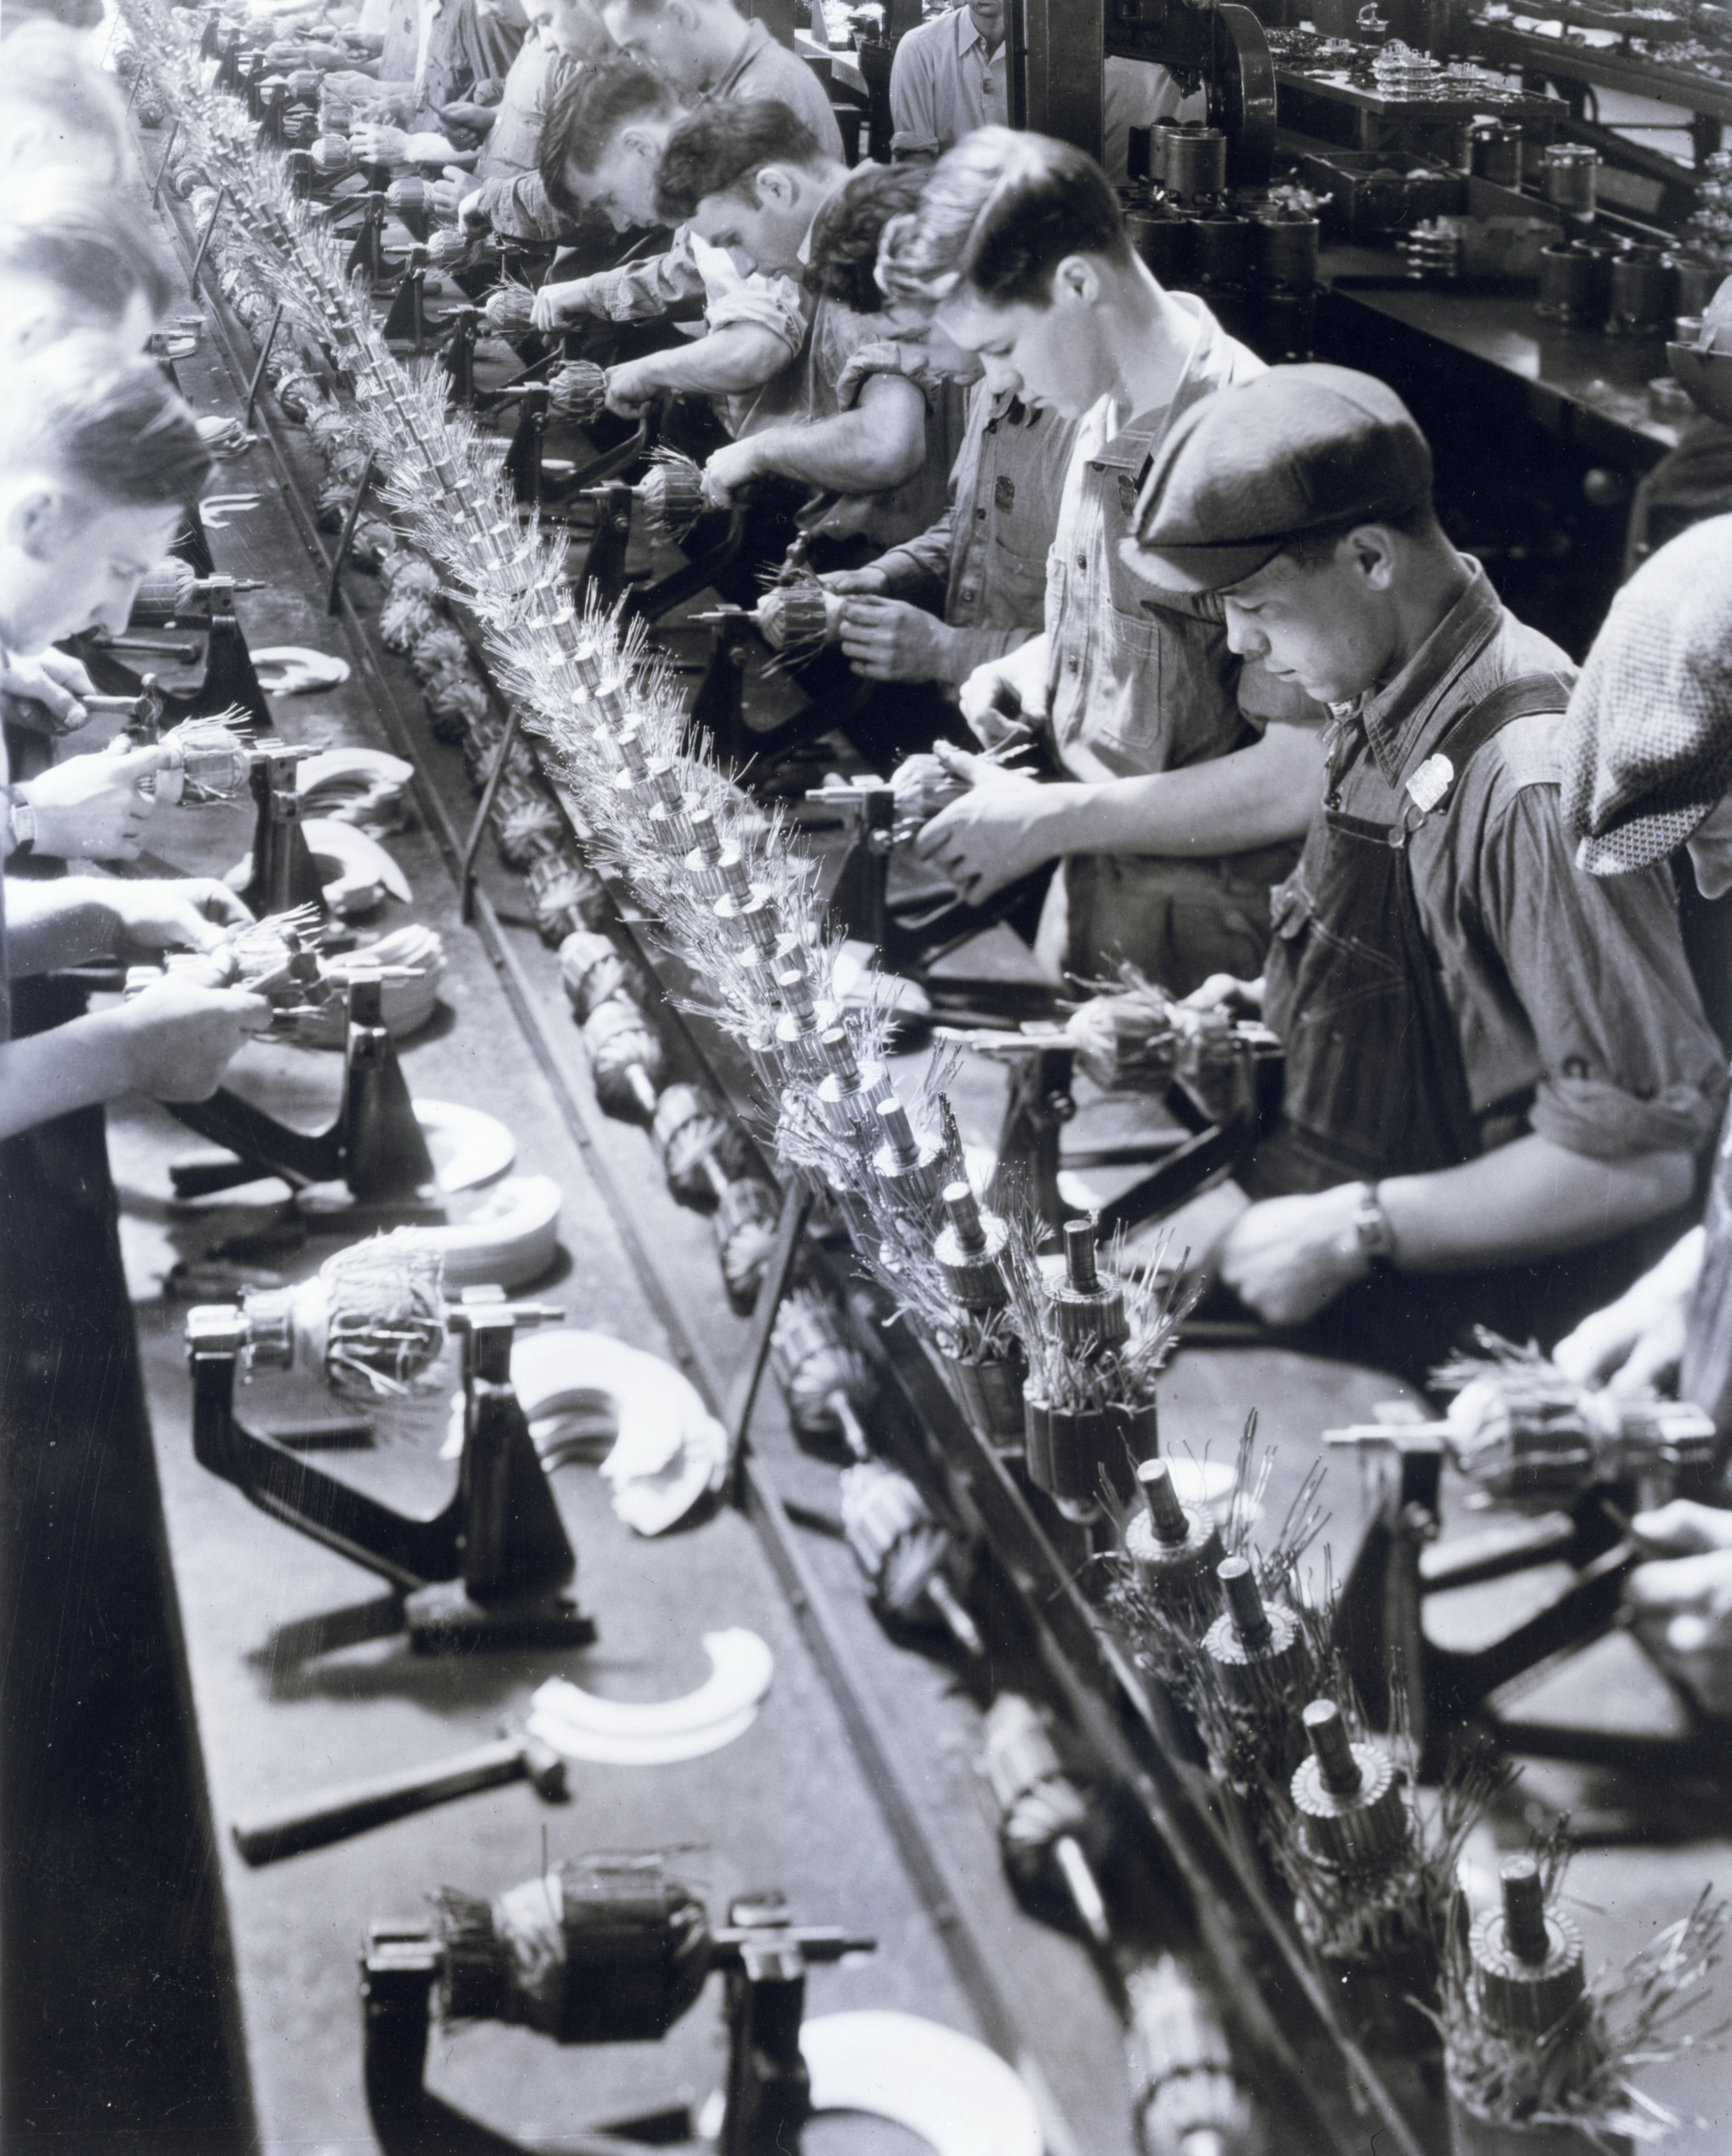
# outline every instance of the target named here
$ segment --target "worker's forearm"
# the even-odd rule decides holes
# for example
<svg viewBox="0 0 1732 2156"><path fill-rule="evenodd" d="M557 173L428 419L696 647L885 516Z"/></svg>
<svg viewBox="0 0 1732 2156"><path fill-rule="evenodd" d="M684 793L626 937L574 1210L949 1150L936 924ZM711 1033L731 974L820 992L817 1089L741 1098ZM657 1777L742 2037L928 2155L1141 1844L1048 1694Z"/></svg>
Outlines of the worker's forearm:
<svg viewBox="0 0 1732 2156"><path fill-rule="evenodd" d="M116 913L105 901L102 880L92 877L67 877L44 882L8 877L5 886L8 952L10 971L18 976L84 964L113 952L116 933Z"/></svg>
<svg viewBox="0 0 1732 2156"><path fill-rule="evenodd" d="M1393 1178L1379 1185L1379 1194L1394 1233L1395 1261L1401 1270L1420 1273L1519 1264L1599 1244L1659 1218L1686 1203L1693 1188L1693 1163L1685 1153L1651 1153L1607 1162L1575 1153L1539 1134L1531 1134L1459 1167L1430 1174Z"/></svg>
<svg viewBox="0 0 1732 2156"><path fill-rule="evenodd" d="M923 448L923 434L911 440L899 429L887 429L881 413L858 408L802 426L774 427L749 436L757 470L842 495L871 495L900 485L918 468Z"/></svg>
<svg viewBox="0 0 1732 2156"><path fill-rule="evenodd" d="M787 362L787 346L782 339L759 327L743 323L722 328L691 343L655 355L640 364L653 386L682 393L740 394L763 386Z"/></svg>
<svg viewBox="0 0 1732 2156"><path fill-rule="evenodd" d="M1257 744L1228 756L1169 772L1094 783L1067 783L1057 788L1052 831L1055 854L1101 852L1132 855L1211 857L1251 850L1303 836L1322 794L1323 756L1320 736L1307 729L1276 725Z"/></svg>
<svg viewBox="0 0 1732 2156"><path fill-rule="evenodd" d="M131 1065L124 1036L108 1013L75 1019L49 1031L0 1045L0 1137L9 1137L54 1117L119 1096L131 1089Z"/></svg>

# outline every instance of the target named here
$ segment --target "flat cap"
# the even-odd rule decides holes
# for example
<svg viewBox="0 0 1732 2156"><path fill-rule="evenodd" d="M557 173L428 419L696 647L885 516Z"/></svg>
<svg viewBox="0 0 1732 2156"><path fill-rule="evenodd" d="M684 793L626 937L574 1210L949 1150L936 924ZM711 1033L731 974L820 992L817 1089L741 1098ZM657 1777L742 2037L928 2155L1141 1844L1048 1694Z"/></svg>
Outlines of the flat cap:
<svg viewBox="0 0 1732 2156"><path fill-rule="evenodd" d="M1220 590L1251 577L1298 536L1349 519L1370 520L1420 509L1430 501L1433 466L1425 437L1397 395L1372 377L1332 365L1283 366L1204 398L1171 429L1138 495L1133 528L1138 560L1127 546L1126 558L1154 583L1183 591Z"/></svg>
<svg viewBox="0 0 1732 2156"><path fill-rule="evenodd" d="M1562 807L1579 846L1577 865L1601 876L1634 870L1664 859L1682 845L1732 788L1732 515L1699 522L1654 553L1620 591L1583 666L1564 726Z"/></svg>

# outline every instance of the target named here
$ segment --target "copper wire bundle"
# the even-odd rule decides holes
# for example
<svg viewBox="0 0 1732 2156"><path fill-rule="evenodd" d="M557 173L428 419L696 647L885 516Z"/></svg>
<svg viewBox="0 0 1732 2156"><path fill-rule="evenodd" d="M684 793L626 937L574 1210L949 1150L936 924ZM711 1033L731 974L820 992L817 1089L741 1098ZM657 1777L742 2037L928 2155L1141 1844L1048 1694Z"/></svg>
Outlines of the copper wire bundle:
<svg viewBox="0 0 1732 2156"><path fill-rule="evenodd" d="M686 536L707 507L701 469L691 459L672 450L658 450L651 459L651 469L639 485L637 493L658 535L676 543Z"/></svg>
<svg viewBox="0 0 1732 2156"><path fill-rule="evenodd" d="M619 1119L652 1123L665 1070L665 1057L660 1040L640 1011L630 1002L616 997L596 1007L582 1029L597 1098L605 1114Z"/></svg>
<svg viewBox="0 0 1732 2156"><path fill-rule="evenodd" d="M172 620L193 594L198 578L192 565L172 556L156 564L140 582L133 599L131 619L136 624L157 624Z"/></svg>
<svg viewBox="0 0 1732 2156"><path fill-rule="evenodd" d="M581 359L563 362L549 377L549 412L552 415L582 427L599 418L606 405L606 372L593 362Z"/></svg>
<svg viewBox="0 0 1732 2156"><path fill-rule="evenodd" d="M507 280L500 284L487 295L483 310L491 328L507 339L524 337L532 330L535 295L530 286Z"/></svg>
<svg viewBox="0 0 1732 2156"><path fill-rule="evenodd" d="M751 1175L736 1176L722 1193L713 1222L721 1272L730 1304L737 1315L748 1317L755 1307L773 1245L781 1204L774 1187Z"/></svg>

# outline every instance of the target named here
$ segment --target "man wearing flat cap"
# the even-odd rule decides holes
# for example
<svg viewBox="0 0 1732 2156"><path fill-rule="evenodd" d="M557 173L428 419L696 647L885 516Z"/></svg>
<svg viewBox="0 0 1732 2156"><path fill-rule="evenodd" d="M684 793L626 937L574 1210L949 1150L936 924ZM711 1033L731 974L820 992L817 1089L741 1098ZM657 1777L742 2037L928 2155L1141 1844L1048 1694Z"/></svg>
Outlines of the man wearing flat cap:
<svg viewBox="0 0 1732 2156"><path fill-rule="evenodd" d="M1430 451L1400 398L1373 378L1329 366L1282 367L1204 401L1170 437L1144 487L1126 557L1156 589L1220 593L1231 648L1333 707L1324 799L1296 872L1277 891L1262 1008L1287 1050L1282 1113L1240 1179L1250 1199L1217 1253L1221 1281L1272 1324L1319 1326L1319 1345L1421 1372L1470 1320L1550 1338L1652 1257L1684 1204L1724 1099L1723 1060L1689 973L1664 872L1648 868L1608 882L1579 875L1559 802L1562 716L1571 683L1566 654L1503 608L1481 567L1448 542L1431 509Z"/></svg>

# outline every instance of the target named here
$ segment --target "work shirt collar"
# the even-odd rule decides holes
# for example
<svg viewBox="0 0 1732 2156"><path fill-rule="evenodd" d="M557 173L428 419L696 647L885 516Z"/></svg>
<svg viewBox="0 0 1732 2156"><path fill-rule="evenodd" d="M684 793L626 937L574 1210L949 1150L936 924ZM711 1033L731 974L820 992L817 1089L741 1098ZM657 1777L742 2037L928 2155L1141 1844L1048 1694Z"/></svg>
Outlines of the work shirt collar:
<svg viewBox="0 0 1732 2156"><path fill-rule="evenodd" d="M748 25L747 34L726 73L710 86L707 94L714 100L722 100L732 98L744 70L771 40L762 19L753 18Z"/></svg>
<svg viewBox="0 0 1732 2156"><path fill-rule="evenodd" d="M1097 450L1092 451L1090 461L1097 473L1111 470L1128 474L1139 482L1154 445L1192 405L1213 390L1226 386L1232 377L1235 346L1210 312L1195 295L1169 293L1168 301L1194 317L1195 326L1175 392L1169 403L1138 413Z"/></svg>
<svg viewBox="0 0 1732 2156"><path fill-rule="evenodd" d="M1472 574L1467 589L1412 658L1383 689L1365 695L1348 709L1364 727L1370 750L1385 781L1393 788L1429 750L1439 715L1454 716L1448 692L1498 629L1503 607L1481 564L1469 557Z"/></svg>
<svg viewBox="0 0 1732 2156"><path fill-rule="evenodd" d="M956 8L955 13L959 19L958 28L958 50L959 54L977 47L985 53L985 39L964 0L964 3Z"/></svg>

